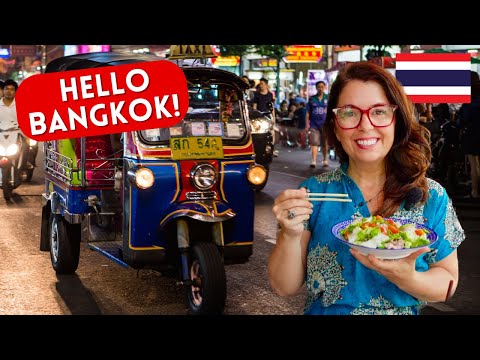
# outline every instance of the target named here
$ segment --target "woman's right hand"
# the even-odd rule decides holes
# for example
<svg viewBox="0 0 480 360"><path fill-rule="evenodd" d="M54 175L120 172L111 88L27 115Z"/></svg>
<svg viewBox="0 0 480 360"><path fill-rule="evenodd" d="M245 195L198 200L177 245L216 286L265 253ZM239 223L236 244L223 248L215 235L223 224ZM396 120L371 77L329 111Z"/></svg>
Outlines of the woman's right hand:
<svg viewBox="0 0 480 360"><path fill-rule="evenodd" d="M307 198L307 191L305 187L297 190L291 189L285 190L279 194L275 200L272 210L284 234L288 236L296 236L301 235L304 230L304 221L307 221L313 211L313 205Z"/></svg>

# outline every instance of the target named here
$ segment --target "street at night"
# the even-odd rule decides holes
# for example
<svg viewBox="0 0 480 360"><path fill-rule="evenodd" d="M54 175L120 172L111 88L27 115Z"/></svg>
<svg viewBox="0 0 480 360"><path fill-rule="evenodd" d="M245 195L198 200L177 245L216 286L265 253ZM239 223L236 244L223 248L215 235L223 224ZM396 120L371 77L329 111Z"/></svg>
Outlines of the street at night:
<svg viewBox="0 0 480 360"><path fill-rule="evenodd" d="M43 155L40 150L32 182L23 184L15 190L11 203L0 200L1 219L0 224L0 280L2 295L0 299L0 314L6 315L29 314L105 314L178 315L187 314L184 291L177 283L177 278L151 270L125 269L99 254L89 249L82 242L79 267L74 275L56 275L51 265L49 252L40 252L39 245L41 210L41 194L44 190L44 179L42 171ZM309 168L309 151L279 146L279 157L274 158L268 183L264 190L256 194L254 252L247 264L226 265L227 283L227 298L225 315L291 315L302 314L305 297L304 292L290 298L280 297L271 289L267 275L267 259L274 243L277 225L271 210L274 199L285 188L295 188L308 176L333 169L339 163L333 160L329 168ZM478 263L479 245L475 240L480 234L480 203L454 198L454 204L461 223L466 233L466 239L458 251L460 271L460 281L455 295L446 303L433 303L425 308L424 314L480 314L480 267Z"/></svg>

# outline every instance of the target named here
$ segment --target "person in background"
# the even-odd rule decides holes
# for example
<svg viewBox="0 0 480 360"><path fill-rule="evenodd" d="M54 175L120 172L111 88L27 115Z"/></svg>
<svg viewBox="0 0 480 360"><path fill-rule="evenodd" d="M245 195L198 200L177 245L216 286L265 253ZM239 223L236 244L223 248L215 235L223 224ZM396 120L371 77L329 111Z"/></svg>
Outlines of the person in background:
<svg viewBox="0 0 480 360"><path fill-rule="evenodd" d="M318 81L315 85L317 90L317 94L309 98L306 109L306 127L310 135L311 157L311 168L315 168L318 151L319 144L322 148L323 160L322 164L325 168L329 166L328 161L328 143L323 128L326 119L327 103L328 97L324 90L326 85L324 81Z"/></svg>
<svg viewBox="0 0 480 360"><path fill-rule="evenodd" d="M17 117L16 104L15 98L18 87L18 83L12 79L6 79L3 85L3 96L0 100L0 130L19 129ZM20 167L24 168L27 164L28 154L28 147L26 142L25 137L20 130L19 139L22 145L21 148L23 152L23 156L19 156L16 161L21 161ZM30 164L31 167L34 164Z"/></svg>
<svg viewBox="0 0 480 360"><path fill-rule="evenodd" d="M433 103L432 106L432 115L433 117L431 126L427 125L427 126L431 134L431 144L436 144L441 137L441 131L442 133L441 127L444 123L450 120L450 115L447 103Z"/></svg>
<svg viewBox="0 0 480 360"><path fill-rule="evenodd" d="M4 82L3 80L0 80L0 100L3 96L3 92Z"/></svg>
<svg viewBox="0 0 480 360"><path fill-rule="evenodd" d="M246 90L245 90L247 97L247 103L250 107L256 90L255 87L255 82L254 80L250 80L247 76L243 75L242 78L249 86L250 87Z"/></svg>
<svg viewBox="0 0 480 360"><path fill-rule="evenodd" d="M295 110L295 106L293 105L289 107L287 101L283 100L280 105L280 110L278 110L276 115L276 119L278 123L279 131L279 141L283 146L292 145L292 140L291 128L293 125L293 115Z"/></svg>
<svg viewBox="0 0 480 360"><path fill-rule="evenodd" d="M471 103L462 104L458 114L458 126L461 130L461 144L463 151L467 156L470 166L471 188L470 196L475 199L480 199L480 81L476 72L477 75L472 75L471 96Z"/></svg>
<svg viewBox="0 0 480 360"><path fill-rule="evenodd" d="M297 294L306 285L305 314L418 314L426 302L439 302L451 297L457 286L459 277L457 248L464 239L465 235L448 194L439 183L426 177L431 153L427 129L423 129L413 115L412 105L401 85L392 74L378 65L366 61L351 63L341 70L331 88L325 126L328 137L332 139L340 159L340 166L332 171L311 177L299 185L299 189L288 189L281 192L275 200L272 210L279 224L277 239L268 260L268 272L271 284L279 295L286 296ZM438 240L429 247L424 247L408 256L394 261L377 259L373 254L365 256L336 239L330 230L342 220L367 218L373 215L398 218L430 227L438 236ZM311 203L306 196L310 193L347 193L353 202L320 201ZM415 194L415 200L408 194Z"/></svg>
<svg viewBox="0 0 480 360"><path fill-rule="evenodd" d="M290 92L289 94L289 98L288 102L289 108L291 105L295 105L297 104L296 101L296 94L294 92Z"/></svg>
<svg viewBox="0 0 480 360"><path fill-rule="evenodd" d="M18 128L18 123L17 118L15 97L18 87L18 83L11 79L7 79L3 85L3 95L0 101L0 129L5 130L12 128Z"/></svg>
<svg viewBox="0 0 480 360"><path fill-rule="evenodd" d="M283 100L280 104L280 108L277 112L277 116L281 118L284 117L288 117L289 115L289 110L287 101Z"/></svg>
<svg viewBox="0 0 480 360"><path fill-rule="evenodd" d="M430 143L433 144L438 138L441 133L436 132L434 139L432 136L432 130L434 130L433 124L435 124L432 109L432 104L428 103L414 103L414 110L416 119L418 120L420 124L429 130L430 138Z"/></svg>
<svg viewBox="0 0 480 360"><path fill-rule="evenodd" d="M262 112L268 112L269 110L266 104L270 101L273 105L275 102L275 98L273 94L270 90L268 84L268 80L264 78L261 78L259 83L258 88L254 95L252 102L252 107Z"/></svg>
<svg viewBox="0 0 480 360"><path fill-rule="evenodd" d="M306 144L306 111L305 104L301 102L300 101L297 108L294 113L293 118L293 122L296 129L296 134L295 139L299 142L302 149L306 149L307 145Z"/></svg>

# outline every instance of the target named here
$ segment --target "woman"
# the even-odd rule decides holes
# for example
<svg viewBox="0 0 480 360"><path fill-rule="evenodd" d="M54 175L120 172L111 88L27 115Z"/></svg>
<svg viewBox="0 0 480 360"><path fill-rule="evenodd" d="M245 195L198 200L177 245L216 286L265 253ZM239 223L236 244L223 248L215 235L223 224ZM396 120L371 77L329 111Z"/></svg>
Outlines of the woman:
<svg viewBox="0 0 480 360"><path fill-rule="evenodd" d="M275 200L273 211L279 223L280 230L268 264L270 281L274 289L282 296L293 295L306 283L307 296L305 314L418 314L421 306L428 302L443 301L454 292L458 281L458 264L456 248L465 237L445 188L425 176L430 160L429 135L414 118L413 107L397 80L387 70L368 62L357 62L349 65L340 73L331 88L325 125L328 139L332 140L340 159L341 166L333 171L314 176L303 182L298 190L285 190ZM365 256L334 239L330 228L341 221L357 217L367 217L374 214L405 219L431 227L439 236L439 240L429 248L420 250L405 258L393 261L376 259L373 255ZM306 199L307 191L318 193L347 193L353 202L311 202ZM407 193L419 192L419 199L413 204L406 204Z"/></svg>

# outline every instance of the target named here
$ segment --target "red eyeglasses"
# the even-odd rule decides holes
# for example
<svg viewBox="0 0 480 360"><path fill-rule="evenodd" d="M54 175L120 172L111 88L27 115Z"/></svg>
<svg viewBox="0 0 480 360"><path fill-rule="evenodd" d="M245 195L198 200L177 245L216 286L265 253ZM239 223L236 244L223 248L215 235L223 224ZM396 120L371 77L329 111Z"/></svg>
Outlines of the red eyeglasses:
<svg viewBox="0 0 480 360"><path fill-rule="evenodd" d="M354 129L358 127L361 121L362 115L365 113L371 124L375 127L387 127L393 122L395 110L399 107L397 105L385 104L380 104L367 109L362 109L353 105L347 105L343 107L333 109L338 126L343 129Z"/></svg>

